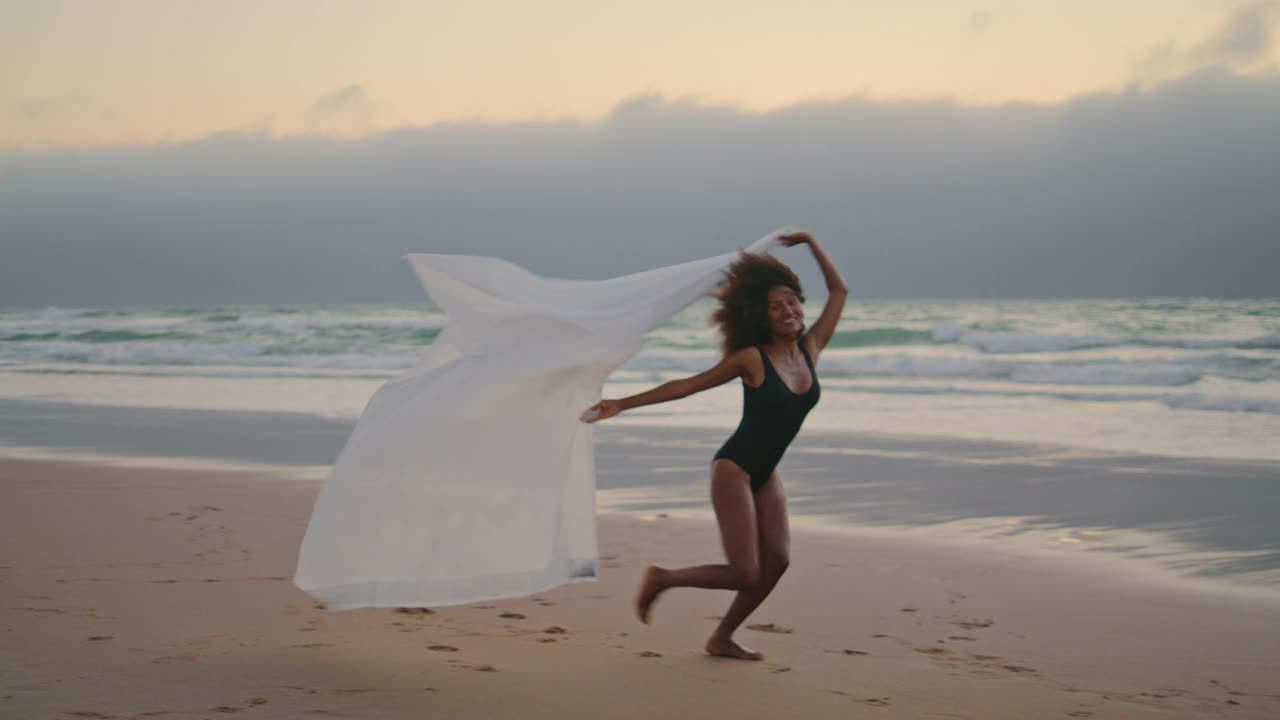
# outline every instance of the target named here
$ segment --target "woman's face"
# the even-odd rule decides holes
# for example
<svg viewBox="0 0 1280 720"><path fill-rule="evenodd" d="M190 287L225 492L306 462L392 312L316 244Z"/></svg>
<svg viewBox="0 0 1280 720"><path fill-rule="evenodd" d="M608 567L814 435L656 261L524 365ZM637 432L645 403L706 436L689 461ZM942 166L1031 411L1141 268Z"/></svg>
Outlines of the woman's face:
<svg viewBox="0 0 1280 720"><path fill-rule="evenodd" d="M777 285L770 289L767 298L767 315L770 334L776 339L796 338L804 331L803 308L800 300L792 288L785 285Z"/></svg>

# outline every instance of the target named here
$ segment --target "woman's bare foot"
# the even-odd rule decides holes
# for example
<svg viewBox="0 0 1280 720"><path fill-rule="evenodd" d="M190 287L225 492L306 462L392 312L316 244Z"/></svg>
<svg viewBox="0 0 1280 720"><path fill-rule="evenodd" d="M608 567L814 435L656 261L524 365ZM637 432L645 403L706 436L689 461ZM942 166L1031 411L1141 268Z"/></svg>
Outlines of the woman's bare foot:
<svg viewBox="0 0 1280 720"><path fill-rule="evenodd" d="M739 645L731 639L713 637L707 641L705 648L708 655L755 661L764 660L764 654L750 650Z"/></svg>
<svg viewBox="0 0 1280 720"><path fill-rule="evenodd" d="M661 592L666 589L661 584L663 570L655 566L648 566L642 578L635 602L636 611L642 623L648 624L648 619L651 606Z"/></svg>

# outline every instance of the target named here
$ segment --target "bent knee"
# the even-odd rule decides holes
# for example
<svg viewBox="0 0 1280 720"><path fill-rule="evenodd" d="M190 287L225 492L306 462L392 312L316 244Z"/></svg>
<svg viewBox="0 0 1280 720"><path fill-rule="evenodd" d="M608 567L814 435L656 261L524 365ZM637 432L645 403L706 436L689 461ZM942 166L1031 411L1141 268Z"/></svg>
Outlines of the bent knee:
<svg viewBox="0 0 1280 720"><path fill-rule="evenodd" d="M730 577L735 589L742 590L750 590L760 587L764 581L764 574L760 567L752 566L730 566Z"/></svg>
<svg viewBox="0 0 1280 720"><path fill-rule="evenodd" d="M790 563L789 555L785 553L769 554L762 558L762 574L765 580L770 580L775 581L783 575L789 567Z"/></svg>

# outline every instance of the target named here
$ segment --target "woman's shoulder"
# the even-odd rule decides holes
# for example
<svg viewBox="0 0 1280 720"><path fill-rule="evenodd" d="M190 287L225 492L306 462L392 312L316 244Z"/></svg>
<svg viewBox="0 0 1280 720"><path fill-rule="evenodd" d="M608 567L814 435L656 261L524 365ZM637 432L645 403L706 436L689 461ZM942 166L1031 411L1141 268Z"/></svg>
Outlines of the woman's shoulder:
<svg viewBox="0 0 1280 720"><path fill-rule="evenodd" d="M744 365L758 365L762 364L762 356L763 350L760 346L752 345L730 351L725 357L732 363Z"/></svg>
<svg viewBox="0 0 1280 720"><path fill-rule="evenodd" d="M753 345L731 351L726 357L726 360L738 369L743 380L753 387L758 387L763 383L765 373L762 349L757 346Z"/></svg>
<svg viewBox="0 0 1280 720"><path fill-rule="evenodd" d="M814 338L810 334L806 333L801 339L799 345L801 350L805 355L810 365L816 367L818 356L822 349Z"/></svg>

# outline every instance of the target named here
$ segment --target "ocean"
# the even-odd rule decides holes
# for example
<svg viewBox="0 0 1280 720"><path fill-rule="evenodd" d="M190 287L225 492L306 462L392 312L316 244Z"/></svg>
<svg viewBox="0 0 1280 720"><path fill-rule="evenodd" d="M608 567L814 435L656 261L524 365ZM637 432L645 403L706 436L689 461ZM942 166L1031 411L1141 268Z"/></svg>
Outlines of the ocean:
<svg viewBox="0 0 1280 720"><path fill-rule="evenodd" d="M1261 460L1280 460L1280 298L1181 298L1036 300L852 300L844 310L836 336L818 361L824 397L805 425L812 430L1023 443L1164 456ZM136 407L288 412L354 421L377 386L407 369L448 320L425 301L406 305L349 305L50 308L0 310L0 399ZM615 398L711 367L718 360L717 336L706 320L712 307L710 299L692 306L648 337L641 351L610 377L603 395ZM615 423L733 430L741 408L741 391L732 383L680 401L638 409L610 421ZM811 302L805 317L812 323L821 309Z"/></svg>

